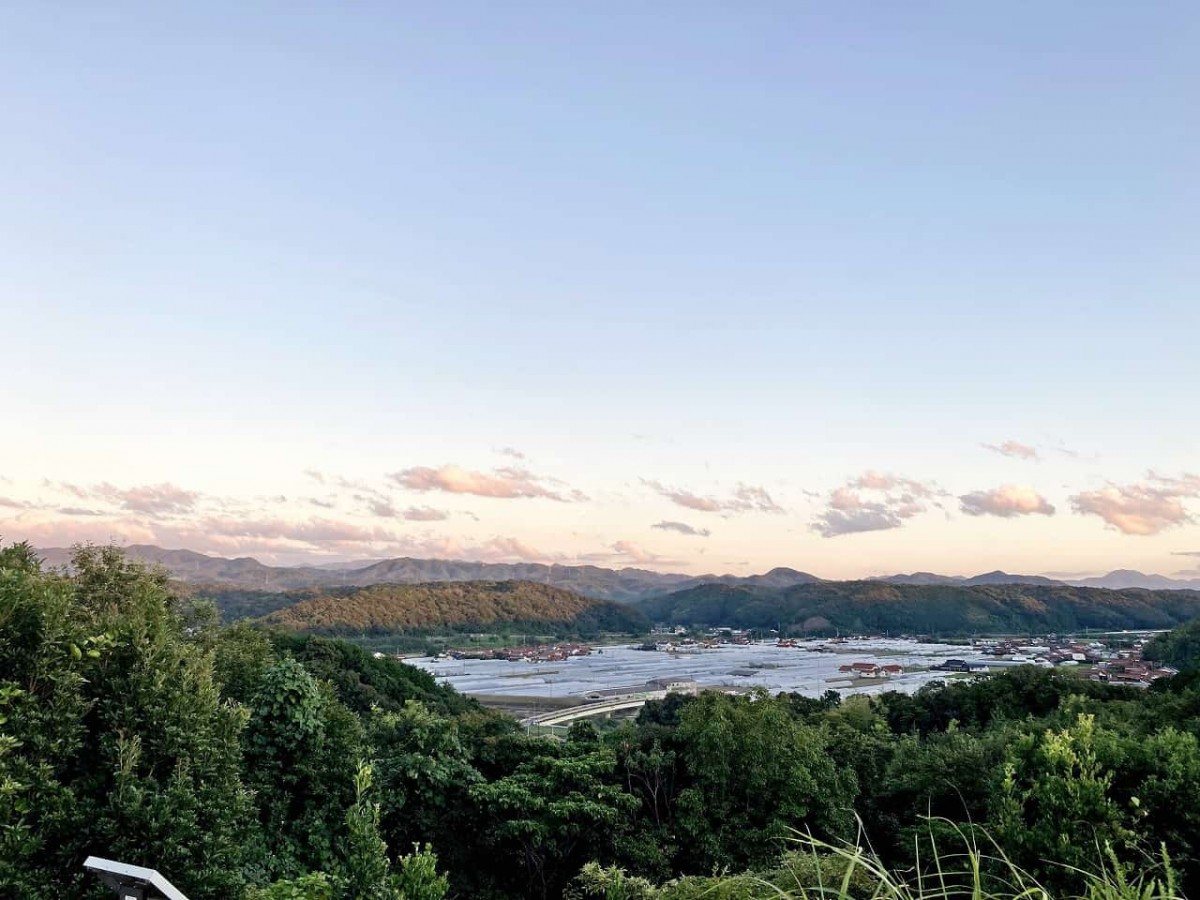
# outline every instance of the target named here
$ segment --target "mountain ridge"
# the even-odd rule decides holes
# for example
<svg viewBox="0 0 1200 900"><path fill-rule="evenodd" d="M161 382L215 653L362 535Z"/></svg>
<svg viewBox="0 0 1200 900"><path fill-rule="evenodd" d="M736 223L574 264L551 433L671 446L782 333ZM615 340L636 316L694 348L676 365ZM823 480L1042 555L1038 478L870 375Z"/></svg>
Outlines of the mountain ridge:
<svg viewBox="0 0 1200 900"><path fill-rule="evenodd" d="M409 557L314 565L270 566L250 557L224 558L183 548L168 549L152 545L129 545L123 549L132 558L162 566L177 580L194 585L216 585L273 593L309 589L361 587L384 583L421 584L439 581L525 581L559 587L598 599L637 602L671 592L709 584L778 588L832 581L810 573L782 566L751 576L704 574L663 573L634 567L615 569L592 565L568 565L533 563L491 563L463 560L425 559ZM926 572L885 576L861 580L903 585L949 585L970 586L996 584L1061 585L1110 589L1200 590L1200 579L1178 579L1120 568L1105 575L1071 581L997 571L974 576L949 576ZM70 548L46 548L37 551L49 566L69 565Z"/></svg>

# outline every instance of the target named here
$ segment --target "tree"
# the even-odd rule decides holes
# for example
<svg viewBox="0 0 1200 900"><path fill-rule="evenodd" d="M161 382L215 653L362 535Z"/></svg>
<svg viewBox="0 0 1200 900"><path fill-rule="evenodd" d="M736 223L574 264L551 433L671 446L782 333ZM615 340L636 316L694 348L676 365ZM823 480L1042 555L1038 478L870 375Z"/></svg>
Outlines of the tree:
<svg viewBox="0 0 1200 900"><path fill-rule="evenodd" d="M771 863L783 849L779 842L795 828L807 828L826 837L844 834L853 822L854 777L831 762L822 730L799 723L789 712L787 699L773 699L761 691L738 697L707 691L682 710L678 734L689 785L679 793L676 825L691 865L702 871L716 866L739 869L750 865Z"/></svg>
<svg viewBox="0 0 1200 900"><path fill-rule="evenodd" d="M393 847L431 843L438 848L452 869L466 878L479 866L472 842L464 838L477 835L476 808L469 789L484 779L473 766L454 720L436 714L419 701L409 701L400 712L375 711L367 720L367 739L374 755L375 794L380 802L382 835Z"/></svg>
<svg viewBox="0 0 1200 900"><path fill-rule="evenodd" d="M1135 821L1143 817L1139 802L1121 802L1111 794L1113 767L1122 753L1115 735L1096 727L1094 715L1080 713L1072 727L1026 735L1012 744L1003 767L992 819L996 838L1013 858L1051 883L1070 884L1078 879L1065 868L1087 869L1098 857L1097 848L1107 848L1126 860L1142 854Z"/></svg>
<svg viewBox="0 0 1200 900"><path fill-rule="evenodd" d="M1178 668L1182 672L1191 673L1200 667L1200 618L1182 625L1165 634L1160 634L1146 644L1144 651L1145 658Z"/></svg>
<svg viewBox="0 0 1200 900"><path fill-rule="evenodd" d="M0 895L39 896L49 884L66 897L83 891L81 863L90 852L162 869L193 898L230 897L241 891L250 798L241 783L240 735L245 722L243 710L222 700L214 680L212 650L190 637L163 575L129 561L115 548L81 548L73 555L73 577L43 572L27 545L0 549L0 717Z"/></svg>
<svg viewBox="0 0 1200 900"><path fill-rule="evenodd" d="M251 701L250 715L245 737L247 784L255 789L259 815L261 845L257 854L261 871L255 875L260 880L294 877L310 871L330 870L335 866L337 841L345 809L353 802L355 763L362 753L361 729L356 718L295 660L285 656L266 669Z"/></svg>
<svg viewBox="0 0 1200 900"><path fill-rule="evenodd" d="M523 888L530 896L543 897L556 895L585 861L607 857L637 801L612 782L616 761L610 750L578 745L557 745L541 740L527 743L528 749L535 751L510 774L495 781L474 786L471 792L491 820L493 839L498 849L509 853L509 862L525 875Z"/></svg>

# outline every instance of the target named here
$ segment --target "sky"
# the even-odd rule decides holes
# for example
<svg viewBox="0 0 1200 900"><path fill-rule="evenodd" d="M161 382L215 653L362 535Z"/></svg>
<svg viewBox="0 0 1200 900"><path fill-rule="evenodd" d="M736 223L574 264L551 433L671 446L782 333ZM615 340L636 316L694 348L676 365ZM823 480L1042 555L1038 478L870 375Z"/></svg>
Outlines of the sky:
<svg viewBox="0 0 1200 900"><path fill-rule="evenodd" d="M4 395L0 453L0 536L49 548L81 541L148 543L280 563L414 556L740 573L789 566L836 579L911 571L1094 574L1117 568L1200 576L1200 53L1200 6L1190 2L1118 3L805 2L213 3L4 4L0 11L0 377Z"/></svg>

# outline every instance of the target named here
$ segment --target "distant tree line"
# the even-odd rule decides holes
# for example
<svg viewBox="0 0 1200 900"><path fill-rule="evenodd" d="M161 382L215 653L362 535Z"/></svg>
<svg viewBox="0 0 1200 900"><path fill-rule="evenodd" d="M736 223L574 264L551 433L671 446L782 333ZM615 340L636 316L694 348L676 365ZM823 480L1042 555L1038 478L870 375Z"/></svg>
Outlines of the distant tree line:
<svg viewBox="0 0 1200 900"><path fill-rule="evenodd" d="M673 593L643 603L638 608L653 621L689 625L766 629L780 629L789 635L847 633L940 634L1071 633L1087 629L1102 630L1171 628L1200 616L1200 591L1111 590L1057 585L1004 584L967 586L947 585L904 585L864 581L800 584L786 588L709 584Z"/></svg>
<svg viewBox="0 0 1200 900"><path fill-rule="evenodd" d="M257 592L218 586L183 588L190 596L212 599L227 622L260 617L270 626L289 631L349 637L420 636L470 633L497 629L535 631L563 636L596 636L603 633L643 634L651 626L644 614L632 607L611 601L588 598L560 588L524 581L496 581L488 582L442 582L427 584L382 584L365 587L310 589L281 593Z"/></svg>

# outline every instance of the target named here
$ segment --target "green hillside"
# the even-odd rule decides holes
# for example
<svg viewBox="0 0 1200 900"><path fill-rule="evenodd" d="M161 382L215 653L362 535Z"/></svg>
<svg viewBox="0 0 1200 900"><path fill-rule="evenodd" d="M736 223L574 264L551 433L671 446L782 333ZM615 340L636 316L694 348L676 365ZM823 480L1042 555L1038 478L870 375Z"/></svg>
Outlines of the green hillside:
<svg viewBox="0 0 1200 900"><path fill-rule="evenodd" d="M793 633L844 631L915 633L1063 632L1084 629L1134 629L1169 628L1200 615L1200 591L1109 590L1058 585L899 585L872 581L801 584L782 589L718 585L706 585L655 598L638 607L653 621L680 624L750 628L780 628Z"/></svg>
<svg viewBox="0 0 1200 900"><path fill-rule="evenodd" d="M481 629L502 625L542 627L564 633L590 634L604 631L641 632L649 625L643 614L622 604L583 597L569 591L531 582L509 581L484 581L480 582L445 582L415 585L385 584L316 596L272 612L263 619L264 623L290 631L336 635L424 634Z"/></svg>
<svg viewBox="0 0 1200 900"><path fill-rule="evenodd" d="M1146 645L1144 653L1146 658L1174 667L1184 672L1195 673L1200 666L1200 618L1186 623L1170 632L1157 636Z"/></svg>

